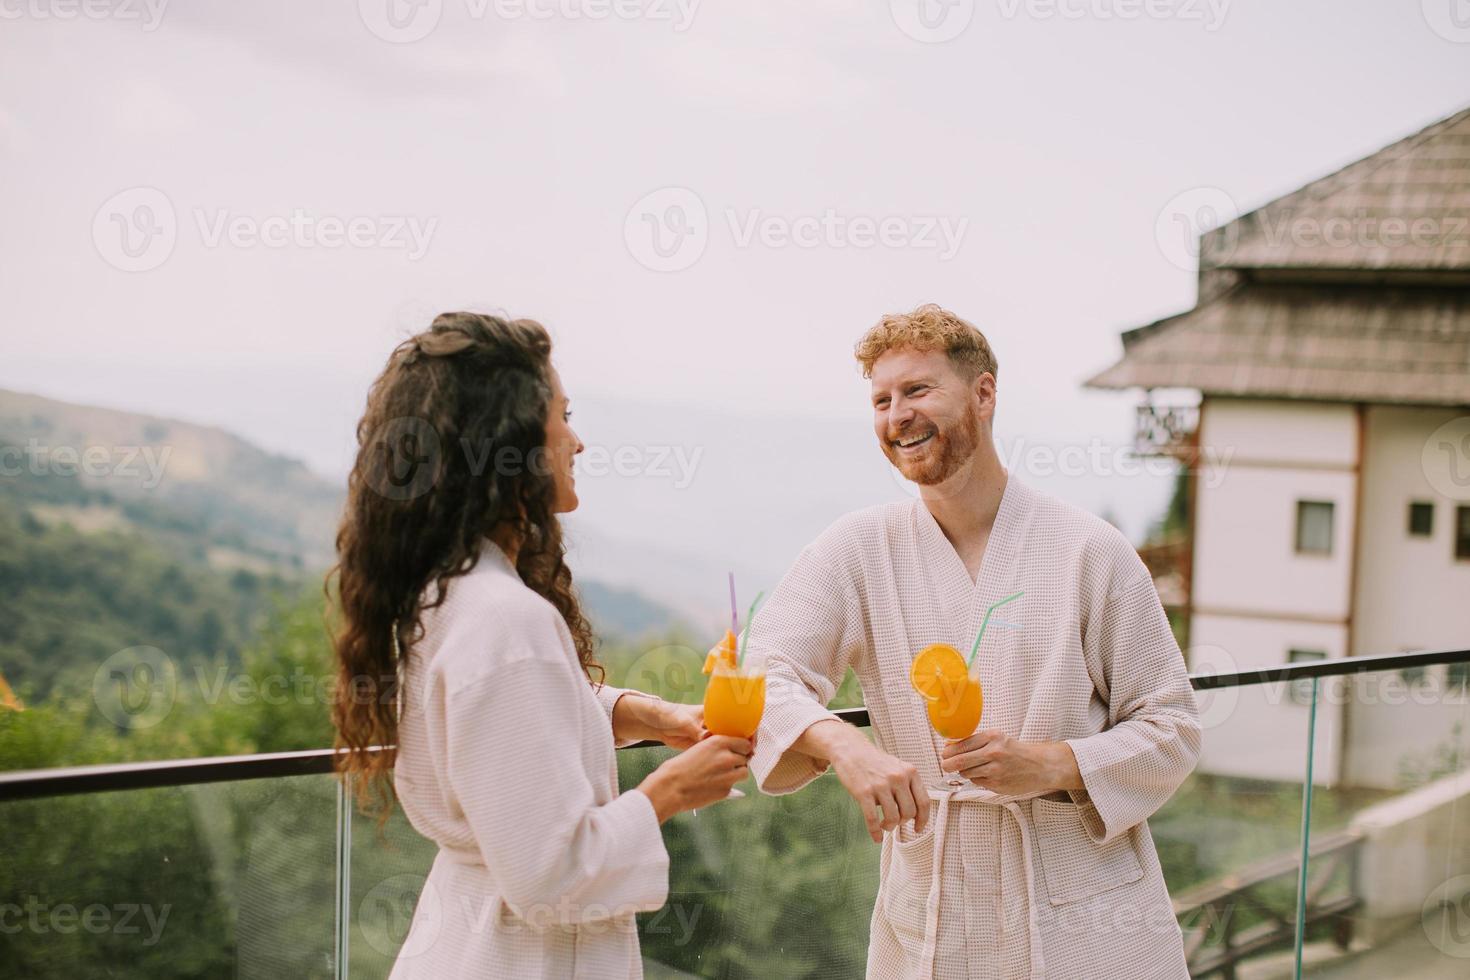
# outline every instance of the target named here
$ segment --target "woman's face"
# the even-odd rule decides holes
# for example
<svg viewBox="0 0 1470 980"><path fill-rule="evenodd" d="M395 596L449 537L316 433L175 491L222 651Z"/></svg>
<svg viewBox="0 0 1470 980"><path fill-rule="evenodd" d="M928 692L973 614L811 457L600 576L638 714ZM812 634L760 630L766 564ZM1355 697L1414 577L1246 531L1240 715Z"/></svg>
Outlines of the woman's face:
<svg viewBox="0 0 1470 980"><path fill-rule="evenodd" d="M548 463L551 469L555 487L554 513L566 513L575 510L579 503L575 488L574 457L585 448L570 424L571 411L558 373L553 367L550 372L552 392L546 424L545 443Z"/></svg>

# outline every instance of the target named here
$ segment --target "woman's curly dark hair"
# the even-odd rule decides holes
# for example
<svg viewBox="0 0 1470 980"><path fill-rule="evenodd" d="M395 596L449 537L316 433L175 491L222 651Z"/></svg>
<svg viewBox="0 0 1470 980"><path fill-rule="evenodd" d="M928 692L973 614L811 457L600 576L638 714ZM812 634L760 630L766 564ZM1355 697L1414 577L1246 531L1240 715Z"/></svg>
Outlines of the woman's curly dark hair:
<svg viewBox="0 0 1470 980"><path fill-rule="evenodd" d="M564 557L561 525L553 511L556 485L546 461L545 430L552 394L549 334L535 321L460 312L438 315L428 330L398 345L370 389L365 413L357 426L358 451L349 479L347 503L336 541L338 562L334 570L342 619L334 637L338 681L333 707L340 775L354 778L359 803L385 817L395 800L391 777L400 711L409 708L398 694L409 650L423 635L422 613L443 603L449 580L472 570L487 536L508 534L520 544L514 560L521 579L562 613L588 678L600 682L603 670L594 657L592 630L581 611Z"/></svg>

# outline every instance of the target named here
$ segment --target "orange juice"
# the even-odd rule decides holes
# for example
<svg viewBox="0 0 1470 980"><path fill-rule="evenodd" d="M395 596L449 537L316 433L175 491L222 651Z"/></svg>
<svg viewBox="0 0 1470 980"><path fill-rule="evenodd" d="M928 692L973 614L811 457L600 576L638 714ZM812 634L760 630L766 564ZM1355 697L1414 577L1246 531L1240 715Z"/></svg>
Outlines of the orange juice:
<svg viewBox="0 0 1470 980"><path fill-rule="evenodd" d="M981 684L974 678L967 675L953 681L947 680L940 683L941 693L938 698L926 701L926 712L933 728L946 739L959 740L967 738L975 732L982 714L983 702Z"/></svg>
<svg viewBox="0 0 1470 980"><path fill-rule="evenodd" d="M704 697L704 725L713 734L750 738L756 733L765 706L766 676L764 671L742 670L721 664L713 669Z"/></svg>

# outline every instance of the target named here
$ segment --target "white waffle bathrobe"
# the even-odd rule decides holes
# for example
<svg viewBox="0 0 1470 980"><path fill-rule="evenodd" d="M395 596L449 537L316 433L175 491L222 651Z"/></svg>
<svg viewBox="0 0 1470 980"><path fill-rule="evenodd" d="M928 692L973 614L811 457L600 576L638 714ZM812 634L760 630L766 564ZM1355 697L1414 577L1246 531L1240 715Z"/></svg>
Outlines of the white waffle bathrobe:
<svg viewBox="0 0 1470 980"><path fill-rule="evenodd" d="M792 793L823 772L818 762L790 747L807 726L832 715L826 708L849 665L860 680L878 746L916 766L927 784L940 782L942 738L934 733L907 676L913 655L928 644L945 641L968 654L987 606L1020 589L1026 595L996 611L979 656L985 708L980 726L1027 741L1066 740L1073 749L1087 790L1010 800L973 788L950 800L936 797L926 831L915 837L910 824L885 835L881 853L881 887L870 924L869 978L1112 978L1173 980L1187 977L1181 940L1146 819L1166 801L1194 765L1200 744L1199 718L1183 660L1150 577L1134 549L1112 525L1021 483L1013 473L1008 479L978 579L974 581L922 501L872 507L841 518L804 550L758 616L749 642L769 653L768 703L752 765L762 791ZM995 618L1018 624L1014 630L995 626Z"/></svg>
<svg viewBox="0 0 1470 980"><path fill-rule="evenodd" d="M642 977L634 913L662 907L668 889L668 858L651 802L637 790L618 795L610 712L621 691L606 686L595 692L580 668L569 631L556 609L522 583L503 551L487 541L475 570L451 581L444 605L425 614L426 636L411 650L395 775L397 793L413 826L440 846L391 977L395 980L473 977L506 980Z"/></svg>

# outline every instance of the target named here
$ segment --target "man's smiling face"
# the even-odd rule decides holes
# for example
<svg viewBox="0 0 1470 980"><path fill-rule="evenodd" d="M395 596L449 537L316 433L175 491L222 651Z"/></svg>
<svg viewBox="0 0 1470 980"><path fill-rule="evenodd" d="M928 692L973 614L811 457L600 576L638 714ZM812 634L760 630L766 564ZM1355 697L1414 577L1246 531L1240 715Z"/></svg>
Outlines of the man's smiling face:
<svg viewBox="0 0 1470 980"><path fill-rule="evenodd" d="M907 347L887 351L873 365L871 376L871 401L874 412L874 430L885 456L907 479L924 486L940 483L958 471L973 455L980 439L981 403L975 382L967 382L944 351L919 351Z"/></svg>

